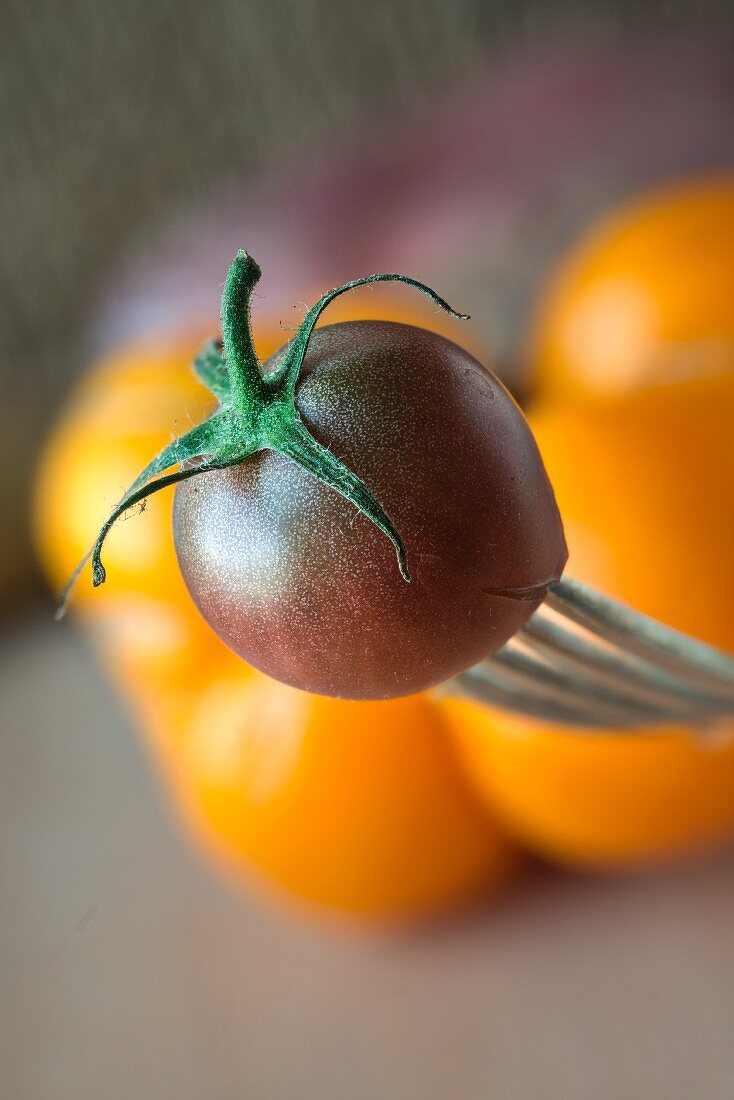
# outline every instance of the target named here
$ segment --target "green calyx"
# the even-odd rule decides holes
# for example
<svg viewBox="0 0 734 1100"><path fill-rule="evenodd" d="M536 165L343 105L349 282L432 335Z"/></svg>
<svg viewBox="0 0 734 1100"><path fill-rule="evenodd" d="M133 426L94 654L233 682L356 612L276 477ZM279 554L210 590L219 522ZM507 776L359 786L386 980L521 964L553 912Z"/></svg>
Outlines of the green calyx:
<svg viewBox="0 0 734 1100"><path fill-rule="evenodd" d="M244 251L239 251L229 270L222 297L222 342L210 341L193 362L197 376L219 400L218 410L208 419L164 448L143 470L105 521L92 548L80 563L61 595L56 617L63 617L73 585L91 558L94 588L105 582L106 572L101 557L104 541L117 519L156 491L208 471L238 465L259 451L274 450L288 457L317 479L347 499L388 537L395 548L400 572L406 583L410 580L405 546L392 521L365 484L309 432L295 405L295 390L310 339L321 312L338 296L349 290L376 282L397 281L416 288L457 319L468 319L468 315L457 313L429 287L405 275L377 274L354 280L324 294L309 310L274 372L264 375L255 350L250 324L250 297L261 275L259 265Z"/></svg>

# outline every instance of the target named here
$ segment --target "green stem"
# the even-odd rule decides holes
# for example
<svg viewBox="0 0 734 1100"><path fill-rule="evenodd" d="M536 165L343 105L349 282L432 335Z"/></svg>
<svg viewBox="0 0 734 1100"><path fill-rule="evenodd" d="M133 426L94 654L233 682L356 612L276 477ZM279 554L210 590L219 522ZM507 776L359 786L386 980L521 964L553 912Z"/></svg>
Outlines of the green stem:
<svg viewBox="0 0 734 1100"><path fill-rule="evenodd" d="M338 493L366 517L392 542L397 556L399 570L404 580L409 583L411 579L407 559L407 552L402 539L386 512L361 480L326 448L317 442L299 418L283 430L278 441L277 449L298 464L315 478Z"/></svg>
<svg viewBox="0 0 734 1100"><path fill-rule="evenodd" d="M112 526L121 515L132 507L143 502L147 497L160 490L206 472L226 468L227 462L203 462L195 466L183 468L149 482L135 491L128 494L121 504L114 510L105 522L100 531L91 553L93 576L93 586L97 587L106 581L106 571L101 559L102 546Z"/></svg>
<svg viewBox="0 0 734 1100"><path fill-rule="evenodd" d="M326 293L309 309L292 341L273 381L285 379L288 393L293 395L308 345L319 317L330 303L339 296L356 288L380 282L399 282L418 290L425 295L439 307L458 320L466 320L470 319L468 314L457 312L429 286L408 276L391 273L375 274L350 281Z"/></svg>
<svg viewBox="0 0 734 1100"><path fill-rule="evenodd" d="M229 270L222 295L221 318L224 353L230 384L233 407L244 416L256 414L267 401L266 389L252 335L250 320L250 303L252 292L261 276L261 267L243 250L239 250Z"/></svg>

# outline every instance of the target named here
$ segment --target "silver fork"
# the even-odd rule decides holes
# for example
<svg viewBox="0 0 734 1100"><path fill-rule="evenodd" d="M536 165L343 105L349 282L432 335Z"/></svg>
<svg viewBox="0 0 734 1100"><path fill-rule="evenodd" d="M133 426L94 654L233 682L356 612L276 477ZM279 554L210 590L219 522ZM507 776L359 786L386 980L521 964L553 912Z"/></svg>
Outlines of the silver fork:
<svg viewBox="0 0 734 1100"><path fill-rule="evenodd" d="M566 725L589 728L631 730L669 723L683 724L702 733L715 729L719 720L734 715L734 657L625 606L572 579L564 578L550 586L543 604L508 642L488 659L466 671L445 686L453 692L512 711Z"/></svg>

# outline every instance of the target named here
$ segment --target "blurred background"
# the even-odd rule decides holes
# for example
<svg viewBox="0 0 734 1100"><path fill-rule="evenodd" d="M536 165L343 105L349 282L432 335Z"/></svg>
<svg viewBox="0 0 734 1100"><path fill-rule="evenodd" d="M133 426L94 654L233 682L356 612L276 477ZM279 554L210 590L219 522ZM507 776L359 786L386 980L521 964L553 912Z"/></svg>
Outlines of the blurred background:
<svg viewBox="0 0 734 1100"><path fill-rule="evenodd" d="M679 727L645 738L584 736L429 697L393 704L347 704L304 697L246 670L199 621L181 585L170 544L170 500L158 499L110 539L108 592L80 591L69 623L52 624L52 599L122 489L181 423L201 416L207 406L186 365L205 336L216 334L220 289L234 251L246 246L264 269L253 320L262 355L276 349L322 290L374 270L403 271L432 285L473 320L464 330L398 288L343 299L329 319L380 316L435 327L495 369L527 410L565 518L573 574L672 624L734 652L734 283L734 15L723 2L665 3L299 2L11 3L0 14L1 193L0 336L3 543L0 552L0 1095L12 1098L423 1096L724 1098L732 1095L734 837L734 731L723 727L701 742Z"/></svg>

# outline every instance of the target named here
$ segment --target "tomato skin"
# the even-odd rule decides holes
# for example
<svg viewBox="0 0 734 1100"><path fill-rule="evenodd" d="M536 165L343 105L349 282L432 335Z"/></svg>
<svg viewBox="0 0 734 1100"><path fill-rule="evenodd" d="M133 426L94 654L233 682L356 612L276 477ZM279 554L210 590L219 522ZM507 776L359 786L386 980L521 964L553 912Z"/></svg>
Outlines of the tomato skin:
<svg viewBox="0 0 734 1100"><path fill-rule="evenodd" d="M390 542L348 502L278 453L266 452L236 467L200 475L178 486L174 510L175 541L183 576L197 606L222 639L250 663L282 681L319 694L355 698L383 698L414 693L458 673L504 643L541 602L547 585L560 576L567 553L559 515L536 445L520 411L502 385L468 353L439 336L409 326L367 321L328 326L313 335L296 395L296 404L309 430L367 484L395 523L407 547L412 584L401 580Z"/></svg>

